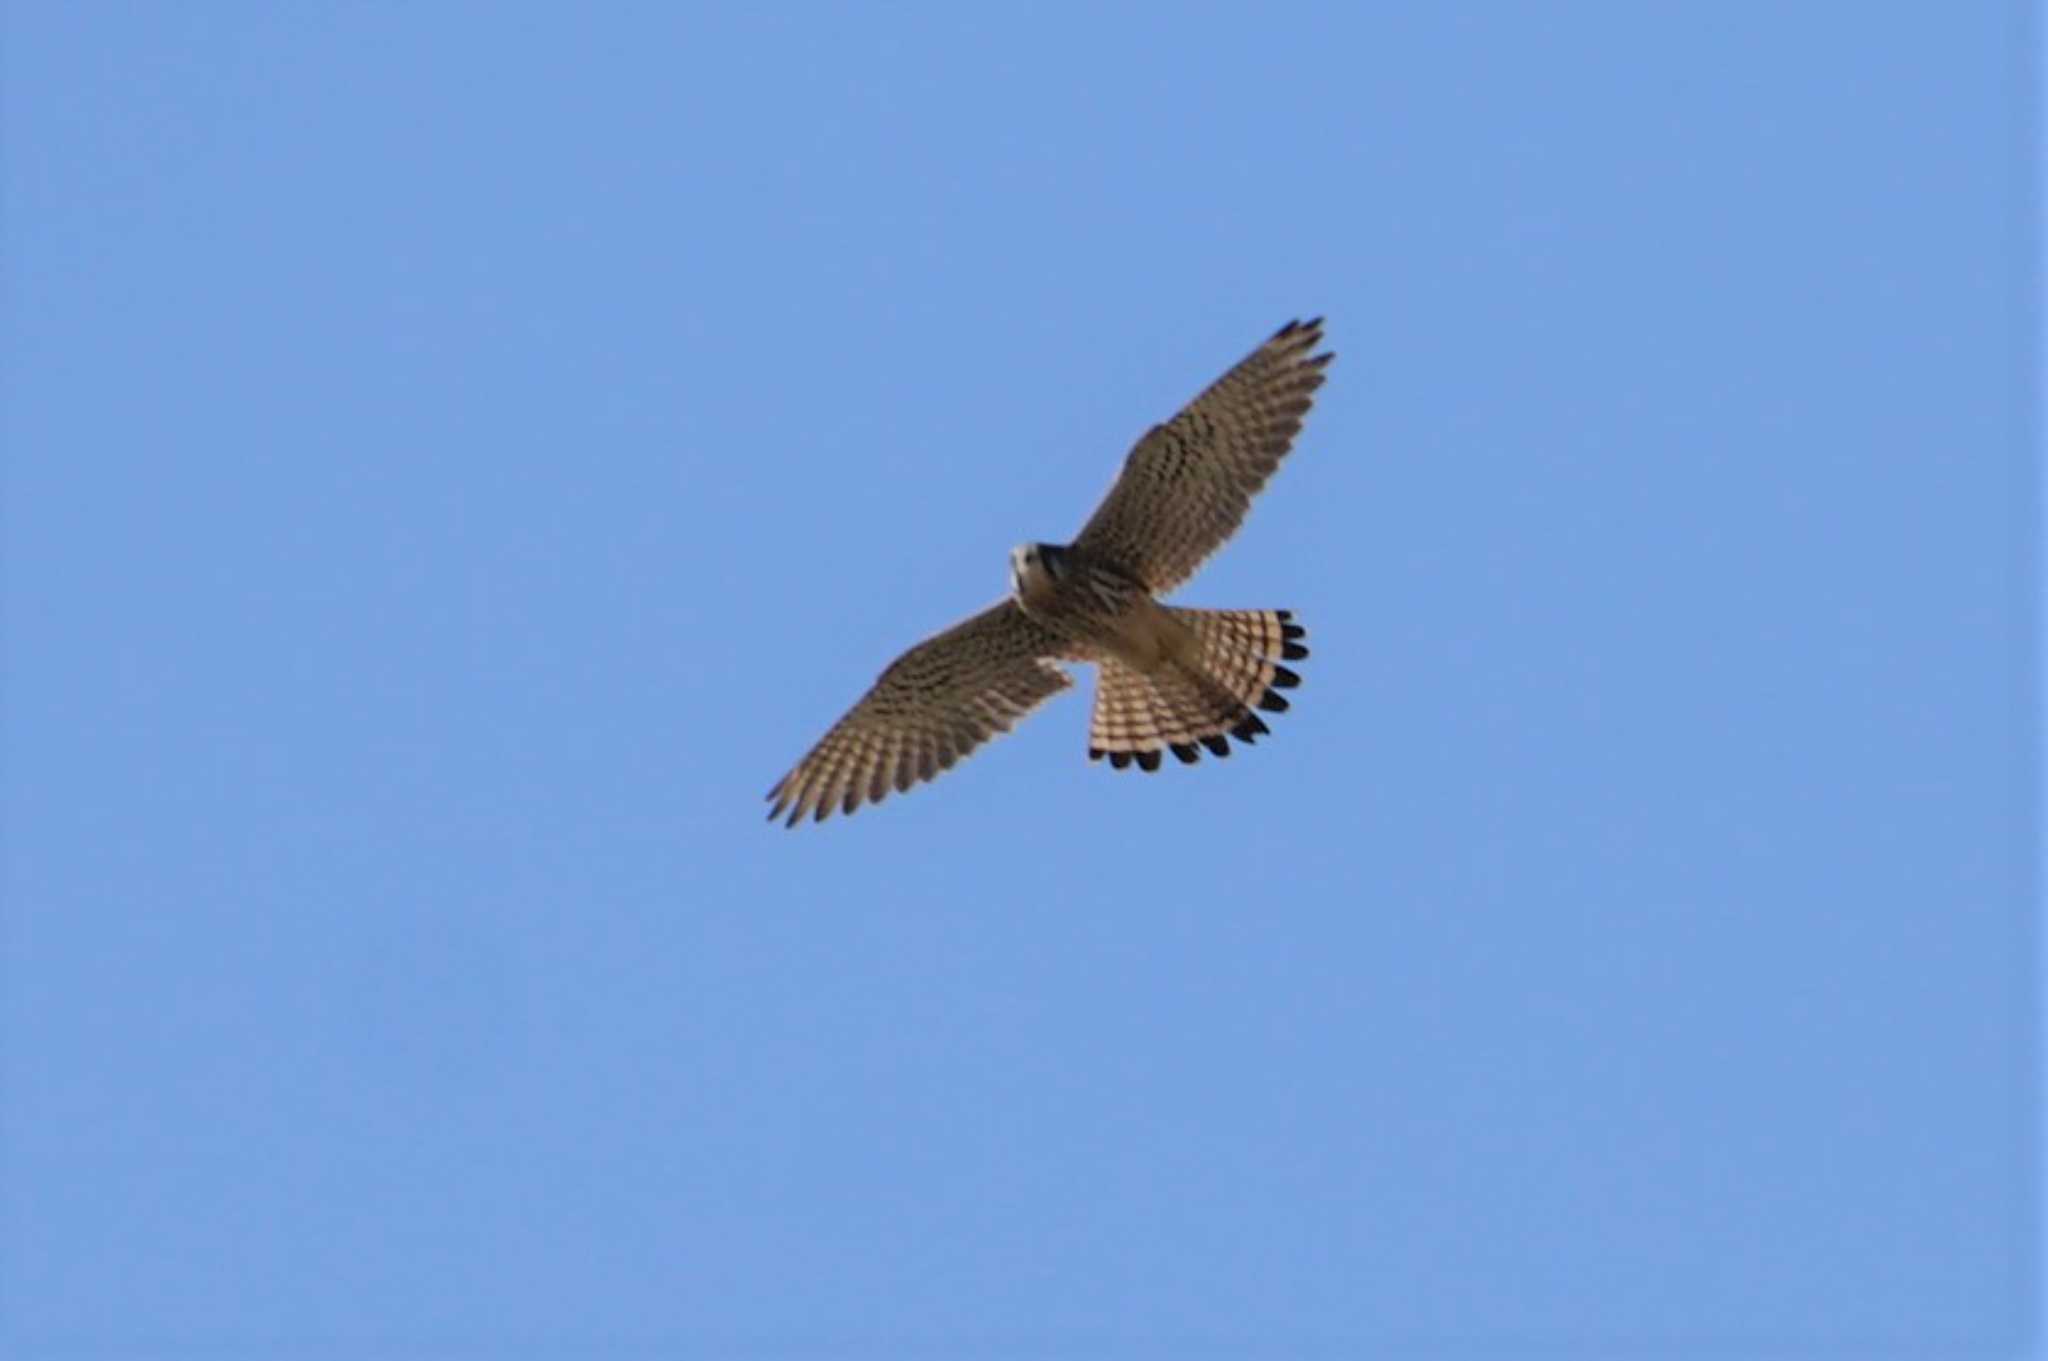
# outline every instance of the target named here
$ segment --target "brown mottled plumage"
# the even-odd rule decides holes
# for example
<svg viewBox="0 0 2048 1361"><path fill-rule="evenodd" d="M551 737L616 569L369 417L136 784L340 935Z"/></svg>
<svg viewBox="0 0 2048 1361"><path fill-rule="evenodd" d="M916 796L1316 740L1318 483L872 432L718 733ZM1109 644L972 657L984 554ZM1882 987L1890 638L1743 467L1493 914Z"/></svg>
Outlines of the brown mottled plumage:
<svg viewBox="0 0 2048 1361"><path fill-rule="evenodd" d="M1302 425L1333 354L1310 355L1321 339L1321 319L1288 324L1165 424L1153 427L1133 448L1113 489L1076 539L1074 548L1119 565L1156 595L1164 595L1186 580L1240 526L1252 499L1275 471Z"/></svg>
<svg viewBox="0 0 2048 1361"><path fill-rule="evenodd" d="M1202 749L1226 757L1231 736L1247 744L1269 730L1257 711L1283 712L1289 704L1277 691L1300 683L1285 663L1307 656L1302 629L1285 610L1211 611L1165 607L1155 599L1181 583L1240 526L1251 502L1289 450L1333 355L1311 353L1323 338L1320 319L1290 323L1167 422L1141 437L1104 502L1070 546L1028 545L1012 553L1013 590L1010 598L907 651L769 794L771 819L824 819L932 778L1072 682L1056 662L1095 662L1100 670L1088 752L1118 768L1159 769L1164 751L1192 764Z"/></svg>
<svg viewBox="0 0 2048 1361"><path fill-rule="evenodd" d="M849 815L863 801L880 802L891 789L906 791L916 782L931 779L1072 682L1048 657L1058 653L1060 638L1030 618L1014 601L1006 600L907 651L885 670L869 692L768 795L775 802L771 818L787 810L790 825L809 813L820 820L836 808Z"/></svg>

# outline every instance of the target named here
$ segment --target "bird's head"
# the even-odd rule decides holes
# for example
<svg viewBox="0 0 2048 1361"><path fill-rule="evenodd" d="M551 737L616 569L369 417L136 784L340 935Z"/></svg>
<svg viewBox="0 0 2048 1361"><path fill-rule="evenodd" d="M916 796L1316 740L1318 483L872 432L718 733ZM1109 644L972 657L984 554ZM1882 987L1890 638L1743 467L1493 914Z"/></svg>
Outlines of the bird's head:
<svg viewBox="0 0 2048 1361"><path fill-rule="evenodd" d="M1013 594L1020 598L1041 592L1062 578L1064 567L1063 549L1040 542L1018 546L1010 554Z"/></svg>

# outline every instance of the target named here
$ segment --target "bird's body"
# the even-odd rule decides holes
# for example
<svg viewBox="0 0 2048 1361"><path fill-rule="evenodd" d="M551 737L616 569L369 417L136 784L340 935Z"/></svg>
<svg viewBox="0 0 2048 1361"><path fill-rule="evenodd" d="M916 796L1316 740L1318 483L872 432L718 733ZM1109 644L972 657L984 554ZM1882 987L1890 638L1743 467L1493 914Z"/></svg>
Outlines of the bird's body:
<svg viewBox="0 0 2048 1361"><path fill-rule="evenodd" d="M1071 682L1058 662L1094 662L1100 673L1090 732L1090 757L1156 771L1164 750L1191 764L1203 749L1227 757L1230 736L1248 744L1268 729L1255 710L1284 711L1289 705L1275 690L1298 684L1299 677L1282 663L1306 656L1302 630L1284 610L1216 611L1170 607L1157 599L1187 578L1236 529L1254 496L1287 452L1331 355L1309 353L1321 338L1320 319L1285 326L1169 422L1142 436L1102 506L1070 545L1027 544L1012 551L1010 597L913 648L885 670L872 689L769 794L772 817L824 819L835 807L845 813L935 775Z"/></svg>
<svg viewBox="0 0 2048 1361"><path fill-rule="evenodd" d="M1154 601L1144 585L1110 564L1100 563L1068 546L1033 544L1013 550L1012 598L1029 617L1089 653L1105 653L1140 671L1150 673L1171 657L1190 655L1194 638Z"/></svg>

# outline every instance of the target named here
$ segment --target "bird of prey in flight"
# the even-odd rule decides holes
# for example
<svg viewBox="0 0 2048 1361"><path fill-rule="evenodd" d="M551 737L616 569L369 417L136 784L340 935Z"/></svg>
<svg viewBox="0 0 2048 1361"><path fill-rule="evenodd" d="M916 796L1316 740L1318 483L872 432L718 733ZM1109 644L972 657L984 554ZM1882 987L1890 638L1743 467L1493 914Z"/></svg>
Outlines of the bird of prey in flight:
<svg viewBox="0 0 2048 1361"><path fill-rule="evenodd" d="M823 819L931 779L1072 682L1059 662L1093 662L1099 669L1088 756L1155 772L1165 751L1190 764L1204 747L1218 758L1270 731L1258 714L1288 709L1278 690L1298 685L1299 676L1283 663L1305 657L1304 630L1287 610L1211 610L1174 607L1159 602L1232 535L1297 436L1332 353L1313 353L1323 338L1320 319L1288 323L1172 418L1139 438L1105 500L1070 545L1028 544L1011 551L1011 593L1000 602L915 646L892 663L865 695L768 794L771 820Z"/></svg>

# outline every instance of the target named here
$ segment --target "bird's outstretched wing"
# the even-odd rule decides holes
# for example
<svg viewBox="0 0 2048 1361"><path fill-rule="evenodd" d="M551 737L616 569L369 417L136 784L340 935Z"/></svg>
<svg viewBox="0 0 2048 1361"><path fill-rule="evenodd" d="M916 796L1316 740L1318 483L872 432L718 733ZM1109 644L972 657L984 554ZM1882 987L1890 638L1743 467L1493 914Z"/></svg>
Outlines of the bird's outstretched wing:
<svg viewBox="0 0 2048 1361"><path fill-rule="evenodd" d="M1287 324L1165 424L1153 427L1133 448L1115 485L1073 545L1115 563L1161 595L1182 582L1239 527L1252 499L1272 475L1297 434L1332 353L1310 354L1322 338L1321 318Z"/></svg>
<svg viewBox="0 0 2048 1361"><path fill-rule="evenodd" d="M880 802L891 789L906 791L915 783L932 778L1072 682L1052 658L1062 651L1060 639L1006 600L909 649L884 671L873 687L768 794L771 821L787 812L788 827L808 815L820 821L835 809L850 815L863 801Z"/></svg>

